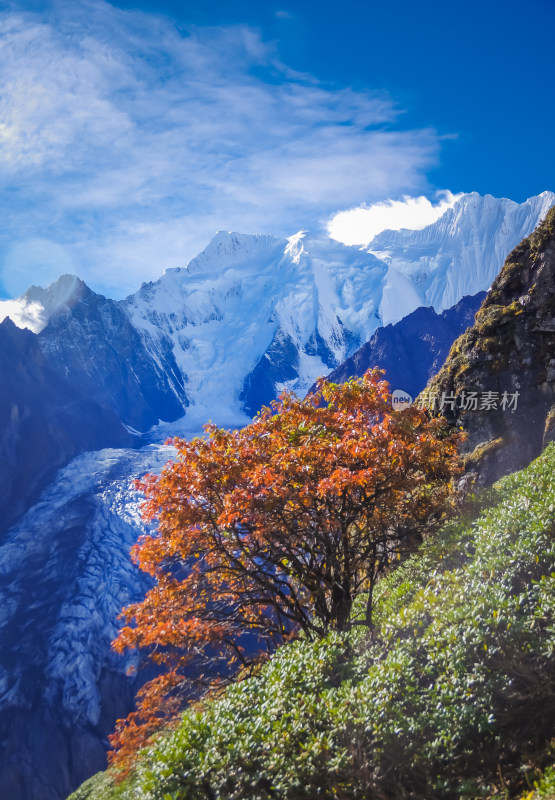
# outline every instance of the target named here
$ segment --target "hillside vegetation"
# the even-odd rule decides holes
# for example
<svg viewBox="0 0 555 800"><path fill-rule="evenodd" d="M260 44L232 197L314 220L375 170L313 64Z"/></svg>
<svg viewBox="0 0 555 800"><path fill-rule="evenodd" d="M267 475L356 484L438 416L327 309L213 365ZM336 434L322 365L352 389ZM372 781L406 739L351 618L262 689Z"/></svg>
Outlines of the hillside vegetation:
<svg viewBox="0 0 555 800"><path fill-rule="evenodd" d="M371 642L361 627L311 643L302 638L281 648L257 675L231 686L224 694L186 712L178 728L160 737L155 745L142 752L132 776L117 786L109 772L96 775L71 796L71 800L202 800L268 800L272 798L417 799L521 796L530 799L555 797L555 776L548 768L541 779L540 770L553 762L552 743L555 703L555 449L552 444L527 469L502 479L480 501L480 511L450 524L380 584L376 604L376 632Z"/></svg>

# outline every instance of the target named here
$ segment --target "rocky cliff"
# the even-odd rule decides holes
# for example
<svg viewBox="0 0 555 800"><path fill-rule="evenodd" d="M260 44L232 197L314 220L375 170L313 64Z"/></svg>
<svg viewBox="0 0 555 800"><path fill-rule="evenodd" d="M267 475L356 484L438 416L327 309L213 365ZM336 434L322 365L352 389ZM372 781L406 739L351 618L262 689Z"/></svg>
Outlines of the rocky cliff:
<svg viewBox="0 0 555 800"><path fill-rule="evenodd" d="M536 230L511 252L477 313L474 325L455 341L445 364L420 399L427 405L436 406L455 425L462 426L469 435L465 446L468 470L477 472L481 483L490 483L502 475L523 467L539 454L545 444L555 438L555 206Z"/></svg>
<svg viewBox="0 0 555 800"><path fill-rule="evenodd" d="M386 377L392 390L400 389L415 397L442 366L448 354L453 341L473 323L475 314L485 296L484 291L470 297L464 297L454 307L437 314L432 307L420 307L399 322L379 328L367 343L326 377L331 381L339 384L352 377L361 376L370 368L378 366L386 371Z"/></svg>
<svg viewBox="0 0 555 800"><path fill-rule="evenodd" d="M32 286L26 296L30 304L40 302L47 316L38 334L18 327L7 317L0 325L0 533L20 516L61 467L78 454L107 447L132 447L140 444L140 438L132 434L133 429L146 430L161 419L174 420L182 415L187 402L184 385L169 345L159 344L164 360L152 358L140 333L132 325L122 305L93 292L80 280L71 276L63 276L46 290Z"/></svg>
<svg viewBox="0 0 555 800"><path fill-rule="evenodd" d="M78 382L71 381L44 356L37 336L29 331L17 328L9 318L0 324L0 372L2 379L0 400L0 532L9 526L25 509L59 468L80 452L101 447L115 447L132 446L133 438L125 428L114 410L95 401L84 393Z"/></svg>

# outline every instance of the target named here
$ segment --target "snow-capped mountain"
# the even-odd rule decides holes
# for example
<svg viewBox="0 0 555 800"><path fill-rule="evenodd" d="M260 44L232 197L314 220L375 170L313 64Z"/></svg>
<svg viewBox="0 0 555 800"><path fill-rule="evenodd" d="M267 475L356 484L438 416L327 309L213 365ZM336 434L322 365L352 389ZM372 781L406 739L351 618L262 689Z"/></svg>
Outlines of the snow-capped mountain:
<svg viewBox="0 0 555 800"><path fill-rule="evenodd" d="M0 302L0 317L11 316L0 325L0 430L0 604L0 796L16 800L60 800L87 775L104 765L105 737L117 718L129 712L135 678L125 676L126 661L110 652L119 609L144 592L145 582L127 558L130 546L144 530L131 480L147 470L158 471L172 451L155 443L174 433L196 434L209 419L224 425L240 425L287 385L302 394L317 377L335 368L386 324L397 322L424 304L440 312L466 296L488 288L512 246L529 234L555 200L555 194L545 193L522 204L466 194L435 223L420 231L383 232L364 250L301 231L288 239L221 232L186 268L170 270L123 301L113 301L91 291L78 279L67 275L46 289L33 287L18 300ZM400 348L404 336L424 340L430 313L417 313L409 324L389 330L383 336ZM436 345L447 348L449 334L442 318ZM456 320L466 319L466 305Z"/></svg>
<svg viewBox="0 0 555 800"><path fill-rule="evenodd" d="M132 444L130 437L159 424L160 435L174 431L176 419L185 433L199 432L207 419L226 426L243 425L286 386L302 395L318 377L336 368L384 325L397 322L421 306L432 306L438 313L467 296L488 288L511 248L534 228L555 200L555 193L545 192L521 204L474 193L462 196L439 220L420 231L384 231L364 249L342 245L329 238L301 232L286 239L220 232L187 267L167 270L157 282L145 284L133 295L118 303L93 292L76 276L63 276L48 288L32 287L18 300L0 302L0 317L7 314L21 328L29 328L36 336L0 324L0 351L4 391L0 401L0 420L4 434L0 439L0 531L14 521L52 477L54 471L83 450ZM48 431L44 447L32 449L39 431Z"/></svg>
<svg viewBox="0 0 555 800"><path fill-rule="evenodd" d="M384 231L374 238L367 249L388 264L387 283L380 306L380 313L383 324L399 321L398 297L403 297L402 317L420 306L432 306L438 313L451 307L464 296L487 290L499 272L508 253L535 228L555 202L555 193L546 191L520 204L508 199L498 199L489 195L481 196L475 192L464 195L434 223L421 230Z"/></svg>
<svg viewBox="0 0 555 800"><path fill-rule="evenodd" d="M210 418L221 424L243 424L265 403L269 402L285 384L302 393L317 378L339 363L380 325L378 303L387 266L369 253L299 233L287 240L220 232L202 253L184 269L168 270L158 282L145 285L124 303L133 325L143 336L146 349L161 362L170 343L183 379L190 404L187 415L201 424Z"/></svg>
<svg viewBox="0 0 555 800"><path fill-rule="evenodd" d="M203 423L208 417L222 424L241 424L286 386L302 394L314 381L347 358L382 325L398 321L420 306L431 306L439 313L464 297L488 289L509 251L534 228L555 201L555 194L546 192L521 204L473 194L465 195L435 223L420 231L383 232L364 250L301 232L287 240L220 232L202 253L184 269L168 270L158 282L145 285L124 303L133 324L143 335L146 349L162 363L170 346L181 373L190 404L188 416Z"/></svg>
<svg viewBox="0 0 555 800"><path fill-rule="evenodd" d="M63 365L66 375L78 370L82 379L93 387L100 402L112 406L117 395L122 421L143 431L159 418L168 422L186 414L188 429L198 429L209 419L224 425L242 425L264 404L269 403L284 386L303 394L319 376L335 368L373 335L378 327L399 321L420 306L431 306L439 313L464 297L488 289L509 251L535 227L555 201L555 194L547 191L521 204L474 193L464 195L439 220L420 231L383 231L364 249L342 245L326 237L300 232L288 239L220 232L187 267L167 270L158 281L143 285L137 293L118 303L95 295L78 280L67 275L45 290L33 286L20 300L0 302L0 314L9 312L16 323L38 332L42 351L52 364ZM147 396L155 385L157 399Z"/></svg>

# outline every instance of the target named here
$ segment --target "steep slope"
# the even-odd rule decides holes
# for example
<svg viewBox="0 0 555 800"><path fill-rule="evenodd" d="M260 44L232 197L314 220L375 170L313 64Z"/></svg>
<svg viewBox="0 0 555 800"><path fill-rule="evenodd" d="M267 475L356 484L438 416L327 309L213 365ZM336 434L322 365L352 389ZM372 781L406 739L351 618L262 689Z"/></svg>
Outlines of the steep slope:
<svg viewBox="0 0 555 800"><path fill-rule="evenodd" d="M122 607L140 598L148 587L147 578L130 563L129 548L145 530L138 511L139 496L132 486L132 479L146 471L157 471L172 453L170 448L152 446L141 450L107 450L81 455L62 470L40 500L9 532L0 550L0 763L0 797L12 800L60 800L91 773L105 766L106 738L117 718L128 714L140 676L125 675L131 659L116 656L109 647L117 629L117 617Z"/></svg>
<svg viewBox="0 0 555 800"><path fill-rule="evenodd" d="M113 410L96 402L83 392L78 382L69 380L48 361L41 349L38 337L29 331L18 328L7 318L0 325L0 373L2 377L0 398L0 532L10 525L38 495L40 490L59 468L80 452L107 446L119 447L132 445L133 439Z"/></svg>
<svg viewBox="0 0 555 800"><path fill-rule="evenodd" d="M34 315L30 323L39 334L16 327L8 317L0 325L0 368L2 376L0 399L0 533L22 514L58 469L79 453L106 447L129 447L140 442L130 429L146 430L161 419L174 420L182 415L187 401L183 382L169 346L164 354L164 362L154 361L144 348L140 333L132 326L123 306L94 293L81 281L73 276L64 276L45 290L33 286L22 299L21 307Z"/></svg>
<svg viewBox="0 0 555 800"><path fill-rule="evenodd" d="M489 483L501 475L524 466L540 453L543 445L555 437L555 206L540 226L511 252L476 316L475 324L454 343L446 363L430 384L424 400L431 403L434 394L444 399L443 413L454 424L463 426L468 434L469 466L479 470L481 482Z"/></svg>
<svg viewBox="0 0 555 800"><path fill-rule="evenodd" d="M414 397L418 395L443 364L455 339L473 323L475 314L486 294L482 292L472 297L465 297L454 306L438 314L430 307L417 309L397 323L387 325L377 330L370 340L326 377L332 382L341 383L352 377L361 376L370 368L378 366L386 371L386 377L392 390L401 389Z"/></svg>
<svg viewBox="0 0 555 800"><path fill-rule="evenodd" d="M38 335L40 348L46 359L94 401L113 410L125 424L139 430L148 429L160 419L173 420L182 415L187 401L183 380L168 345L161 348L161 359L153 359L146 349L139 333L133 326L123 305L93 292L78 278L72 292L48 317L47 325ZM56 295L59 283L72 280L72 276L64 276L46 291Z"/></svg>
<svg viewBox="0 0 555 800"><path fill-rule="evenodd" d="M464 195L434 223L419 231L402 230L381 232L368 246L368 250L389 264L388 280L392 287L392 295L408 282L417 293L413 306L407 313L418 306L433 306L438 313L454 305L464 296L487 290L500 270L506 256L525 236L529 235L555 202L555 194L547 191L520 204L505 198L497 199L489 195L481 196L475 192ZM391 306L387 291L379 309L385 324L399 320Z"/></svg>
<svg viewBox="0 0 555 800"><path fill-rule="evenodd" d="M323 640L298 639L281 647L257 673L183 714L180 724L139 756L136 773L117 788L110 774L97 774L68 800L208 800L302 800L345 798L352 800L465 800L514 798L527 788L522 800L540 800L529 791L537 775L535 769L553 761L552 740L555 721L555 572L555 446L551 446L524 471L505 478L486 497L483 509L451 522L377 584L374 637L356 625L347 633L332 632ZM553 800L553 792L542 794L545 800Z"/></svg>

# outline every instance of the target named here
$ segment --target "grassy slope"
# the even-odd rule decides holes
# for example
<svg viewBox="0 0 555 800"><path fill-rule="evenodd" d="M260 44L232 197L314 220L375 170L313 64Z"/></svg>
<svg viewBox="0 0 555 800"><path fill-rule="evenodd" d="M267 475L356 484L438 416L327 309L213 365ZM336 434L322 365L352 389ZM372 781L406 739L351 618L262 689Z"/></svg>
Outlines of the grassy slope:
<svg viewBox="0 0 555 800"><path fill-rule="evenodd" d="M539 789L533 794L534 769L554 760L549 748L555 722L555 445L527 469L503 479L491 492L479 518L450 524L441 535L381 583L377 601L378 635L369 643L362 629L318 642L298 641L281 649L257 676L230 687L224 696L206 703L203 711L187 711L179 728L142 755L133 779L115 788L108 774L99 774L72 795L72 800L114 800L118 798L240 800L331 798L417 799L507 797L524 792L528 800L555 798L555 778L548 770Z"/></svg>

